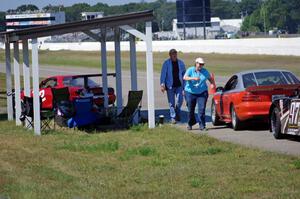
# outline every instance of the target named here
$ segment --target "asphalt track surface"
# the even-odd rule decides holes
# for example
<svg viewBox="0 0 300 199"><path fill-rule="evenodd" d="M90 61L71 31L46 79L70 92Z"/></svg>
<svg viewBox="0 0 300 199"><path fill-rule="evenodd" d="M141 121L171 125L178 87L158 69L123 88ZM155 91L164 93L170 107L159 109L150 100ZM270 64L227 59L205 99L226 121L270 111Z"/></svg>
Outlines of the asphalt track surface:
<svg viewBox="0 0 300 199"><path fill-rule="evenodd" d="M267 126L264 124L250 124L243 131L233 131L229 126L223 126L215 127L211 125L209 114L210 116L209 109L211 102L210 98L207 103L207 127L210 129L204 133L199 130L196 124L191 132L198 134L205 134L223 141L225 141L243 145L248 147L252 147L270 151L282 153L300 157L300 137L290 136L280 140L276 140L269 131ZM101 68L97 69L98 68L69 67L40 66L40 77L46 77L58 75L65 75L86 74L101 73ZM159 83L160 73L154 73L155 100L156 116L157 116L163 113L168 121L168 106L166 94L161 94ZM147 97L146 72L138 72L138 89L144 90L144 94L142 104L143 109L147 109ZM130 71L122 71L123 104L127 104L127 94L130 89ZM187 113L187 109L184 102L183 109L182 123L175 124L177 128L186 129ZM228 79L228 77L215 76L217 85L223 86ZM108 77L108 85L115 88L115 77ZM5 67L3 63L0 63L0 72L5 72ZM112 70L107 72L113 72ZM22 75L22 68L21 73Z"/></svg>

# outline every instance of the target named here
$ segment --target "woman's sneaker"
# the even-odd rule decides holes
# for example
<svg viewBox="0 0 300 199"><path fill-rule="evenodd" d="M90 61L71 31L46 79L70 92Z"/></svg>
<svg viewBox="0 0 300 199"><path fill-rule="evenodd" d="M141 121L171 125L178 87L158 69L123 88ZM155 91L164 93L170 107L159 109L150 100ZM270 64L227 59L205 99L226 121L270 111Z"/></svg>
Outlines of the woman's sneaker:
<svg viewBox="0 0 300 199"><path fill-rule="evenodd" d="M188 130L192 130L192 126L189 126L188 124L187 129Z"/></svg>
<svg viewBox="0 0 300 199"><path fill-rule="evenodd" d="M202 127L202 129L200 126L200 131L207 131L209 130L205 127Z"/></svg>
<svg viewBox="0 0 300 199"><path fill-rule="evenodd" d="M171 118L171 124L176 124L176 122L175 118Z"/></svg>

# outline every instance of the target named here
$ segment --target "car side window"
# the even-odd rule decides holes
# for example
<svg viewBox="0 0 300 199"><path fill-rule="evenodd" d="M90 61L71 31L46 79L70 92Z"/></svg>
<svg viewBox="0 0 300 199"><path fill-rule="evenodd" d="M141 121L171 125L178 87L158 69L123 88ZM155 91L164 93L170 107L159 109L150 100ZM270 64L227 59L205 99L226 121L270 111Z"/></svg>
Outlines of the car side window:
<svg viewBox="0 0 300 199"><path fill-rule="evenodd" d="M50 79L46 80L43 84L42 82L42 88L48 88L48 87L52 88L56 86L57 86L57 79L55 78Z"/></svg>
<svg viewBox="0 0 300 199"><path fill-rule="evenodd" d="M230 78L230 79L226 84L224 88L224 91L227 91L235 89L237 85L238 81L238 77L236 75Z"/></svg>
<svg viewBox="0 0 300 199"><path fill-rule="evenodd" d="M64 77L63 80L63 85L66 86L73 86L71 84L72 78L70 77Z"/></svg>
<svg viewBox="0 0 300 199"><path fill-rule="evenodd" d="M247 74L246 74L242 76L244 88L247 88L251 86L257 86L257 84L253 73L249 73Z"/></svg>
<svg viewBox="0 0 300 199"><path fill-rule="evenodd" d="M79 77L77 78L72 78L71 83L70 81L71 86L82 87L84 87L84 78L83 77Z"/></svg>
<svg viewBox="0 0 300 199"><path fill-rule="evenodd" d="M64 87L65 86L69 86L80 87L84 87L84 77L65 77L63 80Z"/></svg>
<svg viewBox="0 0 300 199"><path fill-rule="evenodd" d="M288 72L283 72L283 73L289 84L295 84L300 83L300 82L292 73Z"/></svg>

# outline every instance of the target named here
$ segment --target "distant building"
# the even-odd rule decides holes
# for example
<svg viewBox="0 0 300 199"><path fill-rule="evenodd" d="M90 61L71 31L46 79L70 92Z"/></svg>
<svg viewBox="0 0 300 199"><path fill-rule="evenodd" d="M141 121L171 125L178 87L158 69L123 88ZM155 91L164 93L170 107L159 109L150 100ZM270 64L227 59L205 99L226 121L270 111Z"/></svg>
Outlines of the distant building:
<svg viewBox="0 0 300 199"><path fill-rule="evenodd" d="M102 12L82 12L81 15L82 20L89 20L98 18L102 18L104 15L104 13Z"/></svg>
<svg viewBox="0 0 300 199"><path fill-rule="evenodd" d="M221 21L220 25L223 31L226 32L236 33L241 30L240 29L242 25L243 19L225 19L221 20Z"/></svg>
<svg viewBox="0 0 300 199"><path fill-rule="evenodd" d="M207 26L206 29L206 34L207 38L215 38L215 36L219 34L221 30L220 23L221 21L219 17L212 17L210 20L210 26ZM186 27L185 29L186 33L186 39L201 38L203 38L204 33L203 28L203 26L194 26L190 27ZM178 39L183 39L184 30L182 26L178 26L177 21L177 19L173 19L173 31L175 35L176 35Z"/></svg>
<svg viewBox="0 0 300 199"><path fill-rule="evenodd" d="M153 38L155 40L177 40L178 38L176 34L174 33L176 32L170 31L160 31L162 32L158 32L154 33Z"/></svg>
<svg viewBox="0 0 300 199"><path fill-rule="evenodd" d="M218 17L211 17L210 22L210 26L206 26L206 34L207 38L212 39L213 39L220 35L224 33L227 38L232 38L233 35L237 34L238 30L239 32L243 21L241 20L243 19L226 19L222 20ZM201 26L188 27L190 26L186 27L186 38L189 39L199 38L203 38L203 27ZM180 39L184 39L183 38L184 31L182 26L178 25L177 20L178 19L173 19L173 31L175 36L176 34L176 38ZM226 35L228 34L229 36Z"/></svg>
<svg viewBox="0 0 300 199"><path fill-rule="evenodd" d="M50 25L65 23L65 13L63 12L50 13L44 12L27 12L25 13L20 13L8 14L5 16L6 22L6 30L8 31L21 29L34 27Z"/></svg>

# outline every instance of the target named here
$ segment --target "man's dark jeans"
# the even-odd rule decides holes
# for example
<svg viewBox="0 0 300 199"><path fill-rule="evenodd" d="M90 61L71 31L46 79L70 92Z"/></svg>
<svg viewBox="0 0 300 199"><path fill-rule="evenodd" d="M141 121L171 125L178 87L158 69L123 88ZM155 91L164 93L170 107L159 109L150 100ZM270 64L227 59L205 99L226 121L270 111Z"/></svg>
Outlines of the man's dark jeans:
<svg viewBox="0 0 300 199"><path fill-rule="evenodd" d="M207 91L203 92L200 94L193 94L186 91L185 94L189 112L188 123L189 126L193 126L197 122L195 116L195 108L197 103L198 109L198 118L200 130L206 127L205 120L205 114L206 104L208 96L208 92Z"/></svg>

